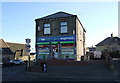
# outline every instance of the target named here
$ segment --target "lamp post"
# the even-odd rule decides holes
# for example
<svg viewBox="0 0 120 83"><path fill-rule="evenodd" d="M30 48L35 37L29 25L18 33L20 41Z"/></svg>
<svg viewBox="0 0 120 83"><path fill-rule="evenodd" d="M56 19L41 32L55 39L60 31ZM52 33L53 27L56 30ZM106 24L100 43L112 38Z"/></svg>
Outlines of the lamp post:
<svg viewBox="0 0 120 83"><path fill-rule="evenodd" d="M30 45L31 39L27 38L26 40L25 38L26 44L26 52L28 52L28 61L27 66L27 70L29 70L30 64L30 48L31 46Z"/></svg>

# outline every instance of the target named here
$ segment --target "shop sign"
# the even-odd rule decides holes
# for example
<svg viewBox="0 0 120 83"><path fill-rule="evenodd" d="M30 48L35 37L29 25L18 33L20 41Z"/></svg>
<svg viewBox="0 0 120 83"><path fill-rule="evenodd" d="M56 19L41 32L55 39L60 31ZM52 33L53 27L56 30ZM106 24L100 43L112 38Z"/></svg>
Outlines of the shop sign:
<svg viewBox="0 0 120 83"><path fill-rule="evenodd" d="M62 43L60 44L70 43L74 43L74 41L64 41L59 43Z"/></svg>
<svg viewBox="0 0 120 83"><path fill-rule="evenodd" d="M58 44L58 42L50 42L53 44Z"/></svg>
<svg viewBox="0 0 120 83"><path fill-rule="evenodd" d="M26 44L26 48L30 48L31 47L30 44Z"/></svg>
<svg viewBox="0 0 120 83"><path fill-rule="evenodd" d="M66 41L76 41L76 36L75 35L71 35L69 36L60 36L48 37L38 37L37 41L38 40L37 42L53 42Z"/></svg>
<svg viewBox="0 0 120 83"><path fill-rule="evenodd" d="M51 44L48 42L39 42L41 43L36 43L39 44Z"/></svg>

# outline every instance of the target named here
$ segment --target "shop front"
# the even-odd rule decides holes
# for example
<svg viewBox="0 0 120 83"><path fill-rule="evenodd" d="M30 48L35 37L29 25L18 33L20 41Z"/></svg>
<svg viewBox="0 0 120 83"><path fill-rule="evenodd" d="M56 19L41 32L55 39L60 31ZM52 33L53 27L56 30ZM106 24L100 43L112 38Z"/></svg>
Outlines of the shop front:
<svg viewBox="0 0 120 83"><path fill-rule="evenodd" d="M75 57L76 53L76 41L75 43L76 38L75 35L70 35L72 36L63 36L49 37L38 37L37 40L37 59L68 59L72 60L76 59L76 55Z"/></svg>
<svg viewBox="0 0 120 83"><path fill-rule="evenodd" d="M64 59L73 59L74 61L75 57L75 55L74 48L75 50L74 44L61 44L61 58Z"/></svg>

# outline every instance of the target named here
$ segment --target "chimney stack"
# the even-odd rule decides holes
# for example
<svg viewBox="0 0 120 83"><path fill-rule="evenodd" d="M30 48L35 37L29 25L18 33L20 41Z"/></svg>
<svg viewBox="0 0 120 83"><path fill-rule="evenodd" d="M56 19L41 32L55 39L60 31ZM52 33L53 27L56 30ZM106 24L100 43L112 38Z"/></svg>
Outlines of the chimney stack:
<svg viewBox="0 0 120 83"><path fill-rule="evenodd" d="M111 37L113 37L113 33L112 32Z"/></svg>

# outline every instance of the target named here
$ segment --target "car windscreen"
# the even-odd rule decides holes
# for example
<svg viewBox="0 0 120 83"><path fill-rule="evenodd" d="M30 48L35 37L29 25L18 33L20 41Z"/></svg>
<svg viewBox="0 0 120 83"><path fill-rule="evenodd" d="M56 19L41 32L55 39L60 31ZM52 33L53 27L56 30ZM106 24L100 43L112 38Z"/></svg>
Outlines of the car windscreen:
<svg viewBox="0 0 120 83"><path fill-rule="evenodd" d="M18 60L13 60L16 61L20 61Z"/></svg>

